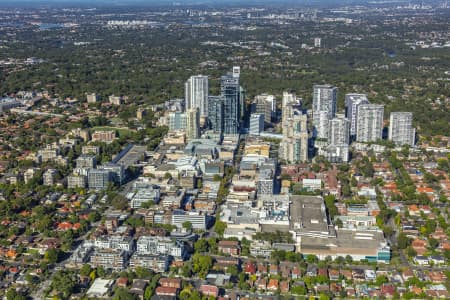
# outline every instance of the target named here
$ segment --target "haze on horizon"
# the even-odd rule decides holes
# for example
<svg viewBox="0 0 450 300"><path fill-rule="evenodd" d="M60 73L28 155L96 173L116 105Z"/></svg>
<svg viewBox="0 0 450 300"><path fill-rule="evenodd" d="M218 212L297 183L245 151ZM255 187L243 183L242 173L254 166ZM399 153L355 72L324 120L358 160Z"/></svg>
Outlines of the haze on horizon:
<svg viewBox="0 0 450 300"><path fill-rule="evenodd" d="M362 4L370 2L384 2L381 0L311 0L230 0L0 0L0 6L29 6L52 5L60 6L73 5L106 6L119 6L136 5L143 6L166 5L186 6L187 5L218 5L218 6L231 4L234 5L241 5L245 6L252 5L277 4L306 5L324 5L337 4L341 5L352 4ZM386 0L393 3L409 2L406 0Z"/></svg>

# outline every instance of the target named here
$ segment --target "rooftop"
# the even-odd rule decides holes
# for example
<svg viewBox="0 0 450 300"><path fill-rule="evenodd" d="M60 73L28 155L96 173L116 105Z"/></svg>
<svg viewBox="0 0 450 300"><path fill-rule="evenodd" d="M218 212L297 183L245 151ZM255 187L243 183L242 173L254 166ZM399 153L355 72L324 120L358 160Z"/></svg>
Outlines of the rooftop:
<svg viewBox="0 0 450 300"><path fill-rule="evenodd" d="M86 295L89 297L102 297L106 295L111 287L114 281L109 279L105 279L97 278L89 289Z"/></svg>
<svg viewBox="0 0 450 300"><path fill-rule="evenodd" d="M329 223L323 198L315 196L291 196L290 215L291 216L290 223L291 228L295 230L302 235L306 234L309 235L314 234L325 235L329 235Z"/></svg>

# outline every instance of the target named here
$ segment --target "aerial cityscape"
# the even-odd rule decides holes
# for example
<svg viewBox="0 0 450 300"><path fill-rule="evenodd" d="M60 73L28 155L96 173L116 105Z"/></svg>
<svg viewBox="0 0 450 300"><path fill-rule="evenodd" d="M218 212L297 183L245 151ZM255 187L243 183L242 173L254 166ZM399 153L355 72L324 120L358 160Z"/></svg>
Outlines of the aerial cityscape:
<svg viewBox="0 0 450 300"><path fill-rule="evenodd" d="M419 1L316 0L312 1L162 1L0 0L0 298L8 300L45 299L183 300L224 299L450 299L450 51L450 7L447 0Z"/></svg>

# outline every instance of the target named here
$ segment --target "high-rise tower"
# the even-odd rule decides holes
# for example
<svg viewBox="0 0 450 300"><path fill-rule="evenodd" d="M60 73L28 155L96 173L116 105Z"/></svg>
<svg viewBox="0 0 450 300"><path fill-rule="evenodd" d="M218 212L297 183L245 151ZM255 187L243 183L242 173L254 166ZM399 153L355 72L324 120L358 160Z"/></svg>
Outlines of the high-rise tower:
<svg viewBox="0 0 450 300"><path fill-rule="evenodd" d="M241 113L241 88L239 84L240 73L238 67L233 67L233 74L228 74L221 77L221 94L224 98L224 125L223 130L224 134L239 134L240 127Z"/></svg>
<svg viewBox="0 0 450 300"><path fill-rule="evenodd" d="M391 112L390 116L389 135L389 140L393 141L396 145L405 145L414 146L415 142L415 129L412 127L413 115L411 112Z"/></svg>
<svg viewBox="0 0 450 300"><path fill-rule="evenodd" d="M357 129L356 138L358 142L374 142L382 138L383 122L384 107L382 105L372 104L362 104L358 106L357 119Z"/></svg>
<svg viewBox="0 0 450 300"><path fill-rule="evenodd" d="M363 94L357 94L351 93L353 94L346 94L345 97L345 107L346 117L350 122L350 135L353 139L356 135L357 129L357 114L359 105L364 104L368 104L369 102L367 98L367 95Z"/></svg>
<svg viewBox="0 0 450 300"><path fill-rule="evenodd" d="M186 110L193 108L198 108L199 112L202 117L208 117L208 77L201 75L195 75L197 76L192 76L186 81L185 86L185 92Z"/></svg>
<svg viewBox="0 0 450 300"><path fill-rule="evenodd" d="M337 88L330 85L314 85L313 102L313 125L316 131L316 137L322 139L326 139L328 134L328 121L335 117L337 106Z"/></svg>

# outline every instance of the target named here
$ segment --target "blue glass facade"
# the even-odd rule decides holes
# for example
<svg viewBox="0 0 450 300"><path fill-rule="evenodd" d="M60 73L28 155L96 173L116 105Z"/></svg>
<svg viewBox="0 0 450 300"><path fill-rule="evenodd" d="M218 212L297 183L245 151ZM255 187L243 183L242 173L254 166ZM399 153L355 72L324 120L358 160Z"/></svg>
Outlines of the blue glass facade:
<svg viewBox="0 0 450 300"><path fill-rule="evenodd" d="M241 104L240 100L241 90L239 84L239 77L231 75L222 76L221 81L221 94L224 98L223 113L224 117L224 121L223 134L238 134L240 128Z"/></svg>

